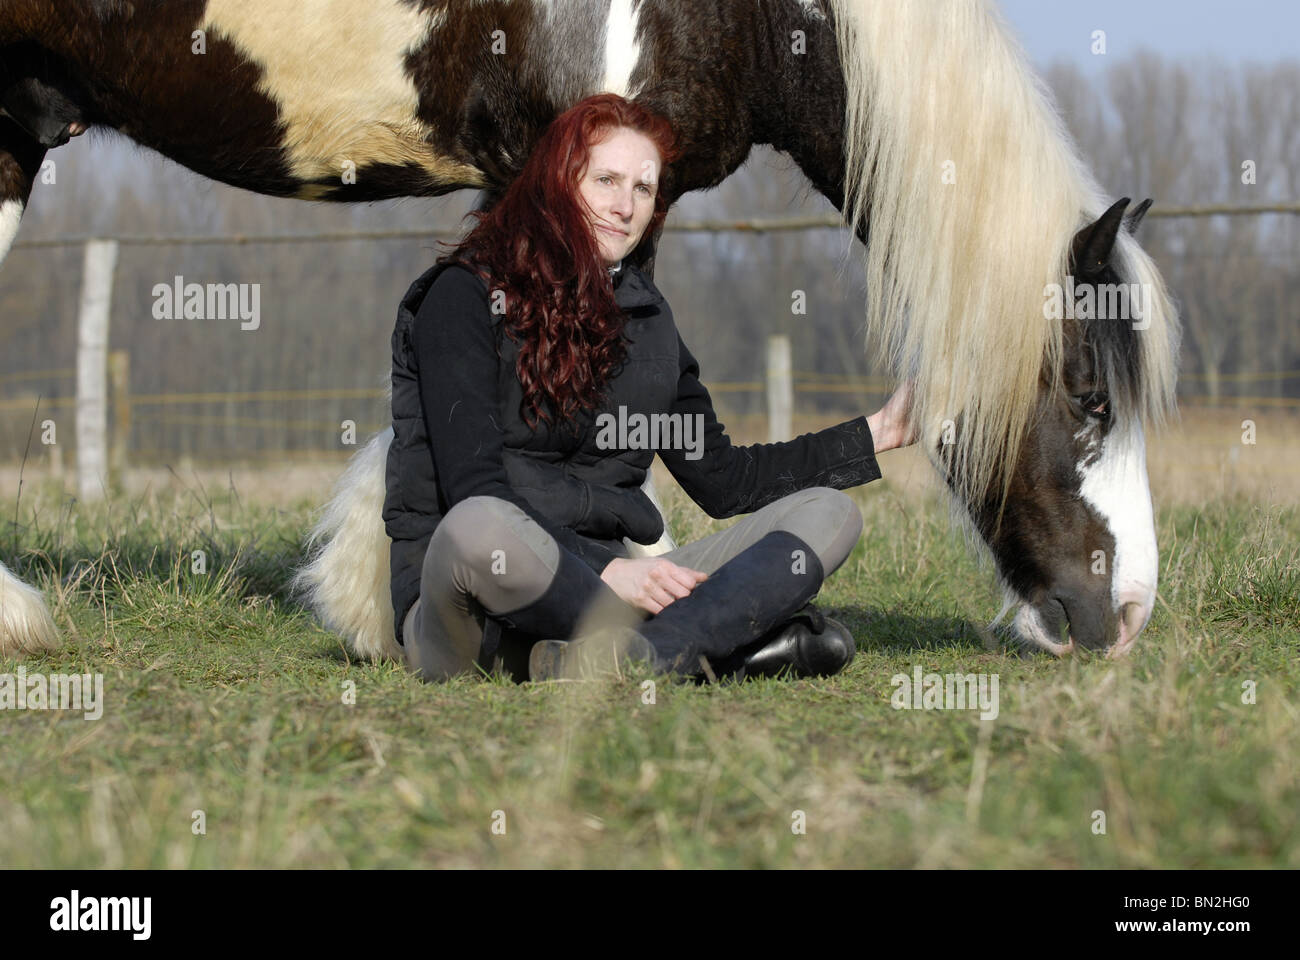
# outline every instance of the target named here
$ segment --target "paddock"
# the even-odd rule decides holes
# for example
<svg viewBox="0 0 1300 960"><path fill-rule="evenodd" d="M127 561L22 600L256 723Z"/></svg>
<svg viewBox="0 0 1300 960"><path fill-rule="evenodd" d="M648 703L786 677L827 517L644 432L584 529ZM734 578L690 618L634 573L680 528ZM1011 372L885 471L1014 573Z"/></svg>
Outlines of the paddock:
<svg viewBox="0 0 1300 960"><path fill-rule="evenodd" d="M1267 202L1237 189L1161 194L1142 238L1185 301L1193 341L1184 360L1179 417L1147 439L1160 582L1150 623L1125 661L1034 653L989 625L1001 607L994 571L955 523L933 467L917 449L884 455L884 480L852 492L866 519L863 539L818 602L855 632L859 654L847 672L828 681L686 684L634 673L607 683L516 685L498 677L424 686L392 662L370 663L318 622L289 585L323 501L351 455L384 420L381 383L400 283L434 256L433 228L452 228L469 199L335 211L221 191L151 159L145 168L90 138L51 154L58 178L41 187L0 280L0 308L9 324L0 376L0 488L11 494L0 535L3 561L45 597L60 644L52 651L0 660L0 771L13 787L0 796L0 862L19 867L1256 867L1297 865L1300 546L1295 352L1285 320L1297 286L1295 208L1275 178ZM809 231L665 235L657 270L735 442L767 442L870 411L893 380L863 349L860 273L834 276L838 255L855 240L825 224ZM713 195L683 199L677 219L781 219L831 214L786 161L763 153ZM111 333L86 347L100 355L103 490L75 479L90 451L78 423L79 319L87 302L112 314ZM122 233L111 305L83 294L87 247ZM693 539L726 524L708 520L657 467L665 509L677 540ZM1164 145L1115 142L1096 129L1077 135L1119 170L1130 154L1166 156ZM95 704L39 705L16 687L39 675L46 690L103 689ZM1225 198L1211 216L1171 223L1160 208ZM947 697L960 686L998 698L994 706ZM192 245L166 242L202 226L211 233ZM430 242L378 235L427 228ZM766 346L783 335L794 345L786 360ZM1213 333L1230 313L1228 346ZM1106 183L1134 194L1147 183Z"/></svg>
<svg viewBox="0 0 1300 960"><path fill-rule="evenodd" d="M37 578L71 644L56 655L22 661L27 673L102 675L104 716L93 723L73 711L7 711L0 817L24 828L0 833L0 860L12 866L105 867L862 867L1250 867L1294 864L1300 742L1294 711L1300 524L1297 448L1266 444L1232 458L1241 420L1235 410L1184 408L1181 424L1151 444L1150 464L1165 587L1144 647L1129 663L1016 656L982 630L998 603L971 554L950 537L945 504L921 455L903 450L886 465L887 478L854 494L866 520L862 542L818 601L853 629L860 651L846 673L830 680L694 686L634 675L610 684L515 685L502 680L421 685L397 667L360 663L284 593L284 569L300 560L300 542L338 464L132 470L123 493L95 507L74 506L37 470L27 475L24 521L42 518L31 546L62 576ZM924 674L998 677L998 714L991 722L972 709L894 709L892 679ZM661 489L675 530L684 539L717 529L664 477ZM1261 434L1296 431L1294 412L1261 415ZM737 419L739 439L764 439L762 418ZM193 573L193 550L206 551L205 574ZM194 810L204 812L206 834L192 834ZM8 466L0 476L11 490L17 470Z"/></svg>

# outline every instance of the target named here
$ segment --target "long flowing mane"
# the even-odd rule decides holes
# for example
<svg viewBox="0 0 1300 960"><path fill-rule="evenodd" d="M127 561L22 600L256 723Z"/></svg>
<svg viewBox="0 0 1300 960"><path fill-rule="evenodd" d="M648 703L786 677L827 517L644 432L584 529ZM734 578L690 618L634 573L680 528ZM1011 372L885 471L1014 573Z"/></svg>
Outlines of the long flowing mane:
<svg viewBox="0 0 1300 960"><path fill-rule="evenodd" d="M928 449L935 450L946 420L956 425L950 463L953 483L973 498L1007 488L1015 458L1036 402L1041 372L1060 382L1062 322L1044 319L1044 289L1048 283L1064 283L1072 237L1108 207L1044 88L998 14L987 0L830 0L847 88L845 221L853 228L865 220L870 230L866 254L867 320L895 374L916 378L915 408ZM1158 424L1173 407L1178 317L1153 262L1125 232L1116 249L1115 268L1124 281L1145 284L1150 297L1135 363L1105 363L1117 380L1109 385L1119 413Z"/></svg>

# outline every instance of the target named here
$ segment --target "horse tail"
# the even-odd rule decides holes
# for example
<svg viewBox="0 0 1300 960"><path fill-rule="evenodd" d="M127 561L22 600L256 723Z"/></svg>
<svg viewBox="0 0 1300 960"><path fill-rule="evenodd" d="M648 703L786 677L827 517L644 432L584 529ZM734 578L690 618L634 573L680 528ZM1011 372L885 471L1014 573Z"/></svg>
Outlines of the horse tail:
<svg viewBox="0 0 1300 960"><path fill-rule="evenodd" d="M4 262L14 242L33 187L46 153L45 148L41 146L9 117L0 115L0 265Z"/></svg>
<svg viewBox="0 0 1300 960"><path fill-rule="evenodd" d="M4 657L51 652L60 647L60 640L48 608L40 591L19 579L0 561L0 657Z"/></svg>
<svg viewBox="0 0 1300 960"><path fill-rule="evenodd" d="M394 636L394 619L390 589L389 540L382 517L386 488L385 475L388 449L395 435L391 427L372 437L352 458L334 486L333 494L308 540L309 561L294 576L291 589L304 597L326 627L342 636L356 656L375 662L390 658L400 661L404 658Z"/></svg>

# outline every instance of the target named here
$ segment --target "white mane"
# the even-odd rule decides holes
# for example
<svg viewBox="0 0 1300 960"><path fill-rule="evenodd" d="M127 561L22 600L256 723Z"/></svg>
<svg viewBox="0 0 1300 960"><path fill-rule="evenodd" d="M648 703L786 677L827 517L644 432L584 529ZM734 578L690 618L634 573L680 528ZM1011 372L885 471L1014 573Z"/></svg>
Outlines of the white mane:
<svg viewBox="0 0 1300 960"><path fill-rule="evenodd" d="M865 219L870 236L865 256L868 323L881 342L894 373L916 378L916 412L930 450L950 431L954 480L967 495L1006 484L1038 394L1041 371L1055 383L1061 369L1062 323L1044 319L1044 287L1064 281L1072 236L1108 206L1044 89L992 5L982 0L830 0L847 87L845 220L853 227ZM1149 328L1140 334L1141 383L1128 414L1158 422L1173 403L1178 318L1151 259L1124 233L1116 249L1115 268L1127 281L1150 284Z"/></svg>

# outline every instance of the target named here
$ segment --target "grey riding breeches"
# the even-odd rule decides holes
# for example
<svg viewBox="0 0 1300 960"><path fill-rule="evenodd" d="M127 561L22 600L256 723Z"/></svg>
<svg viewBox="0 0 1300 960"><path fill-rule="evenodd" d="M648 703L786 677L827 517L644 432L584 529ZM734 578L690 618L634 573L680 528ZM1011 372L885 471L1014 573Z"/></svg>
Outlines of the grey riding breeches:
<svg viewBox="0 0 1300 960"><path fill-rule="evenodd" d="M408 667L430 681L474 672L480 656L485 618L489 615L506 615L536 602L546 593L557 573L561 549L555 539L517 506L498 497L471 497L455 505L440 521L427 548L422 570L420 595L403 622L403 640ZM781 530L797 536L815 550L827 578L845 561L860 537L863 519L857 506L849 495L829 487L812 487L786 496L742 518L728 528L662 555L674 563L710 574L771 532ZM592 622L601 626L617 623L633 625L649 615L618 599L612 592L600 611L593 611Z"/></svg>

